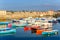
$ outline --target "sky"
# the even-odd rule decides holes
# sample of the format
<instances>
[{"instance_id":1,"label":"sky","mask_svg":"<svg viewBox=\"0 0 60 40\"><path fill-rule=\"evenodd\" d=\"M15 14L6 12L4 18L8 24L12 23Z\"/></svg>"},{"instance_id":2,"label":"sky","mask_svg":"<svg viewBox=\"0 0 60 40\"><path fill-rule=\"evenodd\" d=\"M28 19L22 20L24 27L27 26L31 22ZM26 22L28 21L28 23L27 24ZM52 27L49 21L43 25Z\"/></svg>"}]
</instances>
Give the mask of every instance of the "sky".
<instances>
[{"instance_id":1,"label":"sky","mask_svg":"<svg viewBox=\"0 0 60 40\"><path fill-rule=\"evenodd\" d=\"M23 10L59 10L60 8L60 0L0 0L0 10L14 10L12 11L16 10L14 11Z\"/></svg>"}]
</instances>

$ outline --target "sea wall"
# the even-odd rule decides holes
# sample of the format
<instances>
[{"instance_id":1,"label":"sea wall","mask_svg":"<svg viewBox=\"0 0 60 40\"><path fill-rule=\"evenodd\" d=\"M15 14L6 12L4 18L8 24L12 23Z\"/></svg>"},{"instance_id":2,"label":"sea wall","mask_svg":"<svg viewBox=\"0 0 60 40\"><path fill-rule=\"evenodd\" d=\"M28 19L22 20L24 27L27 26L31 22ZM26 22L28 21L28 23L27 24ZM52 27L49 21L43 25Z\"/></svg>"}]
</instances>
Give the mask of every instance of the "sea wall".
<instances>
[{"instance_id":1,"label":"sea wall","mask_svg":"<svg viewBox=\"0 0 60 40\"><path fill-rule=\"evenodd\" d=\"M28 17L41 17L49 15L47 16L51 15L50 16L54 15L54 11L53 10L45 11L14 11L16 12L12 11L6 11L2 10L1 12L0 10L0 18L6 18L4 19L9 18L16 19Z\"/></svg>"}]
</instances>

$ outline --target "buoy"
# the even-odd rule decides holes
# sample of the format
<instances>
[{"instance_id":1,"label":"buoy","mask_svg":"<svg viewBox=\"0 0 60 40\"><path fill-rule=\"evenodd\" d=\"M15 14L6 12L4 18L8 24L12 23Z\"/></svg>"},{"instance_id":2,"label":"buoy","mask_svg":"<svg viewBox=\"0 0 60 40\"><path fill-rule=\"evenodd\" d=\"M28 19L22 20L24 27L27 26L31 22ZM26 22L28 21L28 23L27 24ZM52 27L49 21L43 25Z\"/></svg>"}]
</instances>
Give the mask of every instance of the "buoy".
<instances>
[{"instance_id":1,"label":"buoy","mask_svg":"<svg viewBox=\"0 0 60 40\"><path fill-rule=\"evenodd\" d=\"M8 28L11 28L12 26L12 24L8 24Z\"/></svg>"}]
</instances>

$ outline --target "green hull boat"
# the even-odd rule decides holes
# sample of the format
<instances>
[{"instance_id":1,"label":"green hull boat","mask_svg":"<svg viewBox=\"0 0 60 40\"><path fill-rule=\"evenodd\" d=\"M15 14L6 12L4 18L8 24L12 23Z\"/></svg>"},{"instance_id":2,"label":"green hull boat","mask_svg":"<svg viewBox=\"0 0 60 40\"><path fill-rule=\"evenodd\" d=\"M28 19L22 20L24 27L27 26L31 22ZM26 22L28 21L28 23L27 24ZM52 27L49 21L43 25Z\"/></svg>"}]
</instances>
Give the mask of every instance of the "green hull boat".
<instances>
[{"instance_id":1,"label":"green hull boat","mask_svg":"<svg viewBox=\"0 0 60 40\"><path fill-rule=\"evenodd\" d=\"M25 28L23 27L29 25L27 24L19 24L15 25L17 24L12 24L13 29L14 27L17 28L15 27Z\"/></svg>"}]
</instances>

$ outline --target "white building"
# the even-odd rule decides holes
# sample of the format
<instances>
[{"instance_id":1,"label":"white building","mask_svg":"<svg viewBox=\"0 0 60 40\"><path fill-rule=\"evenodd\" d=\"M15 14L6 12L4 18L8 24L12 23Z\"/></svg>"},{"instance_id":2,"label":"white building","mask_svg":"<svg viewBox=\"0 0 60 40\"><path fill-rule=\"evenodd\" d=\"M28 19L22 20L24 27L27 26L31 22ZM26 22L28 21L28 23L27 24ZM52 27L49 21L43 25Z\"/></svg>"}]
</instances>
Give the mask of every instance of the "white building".
<instances>
[{"instance_id":1,"label":"white building","mask_svg":"<svg viewBox=\"0 0 60 40\"><path fill-rule=\"evenodd\" d=\"M0 15L6 15L6 11L4 10L0 10Z\"/></svg>"}]
</instances>

